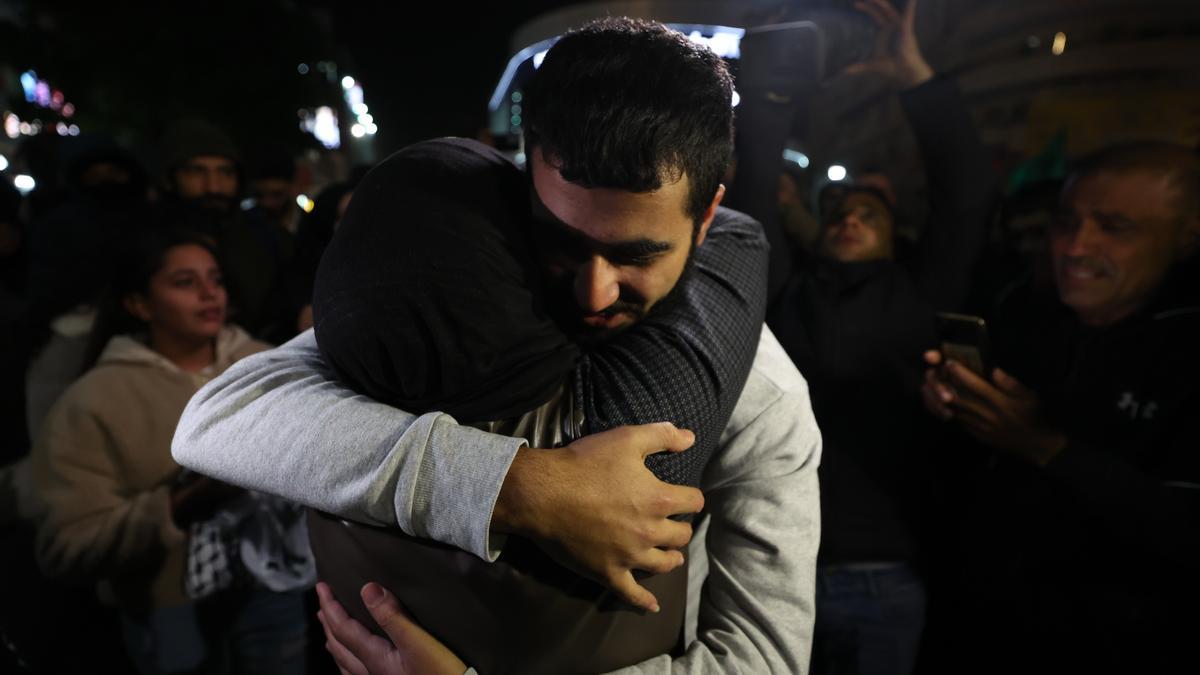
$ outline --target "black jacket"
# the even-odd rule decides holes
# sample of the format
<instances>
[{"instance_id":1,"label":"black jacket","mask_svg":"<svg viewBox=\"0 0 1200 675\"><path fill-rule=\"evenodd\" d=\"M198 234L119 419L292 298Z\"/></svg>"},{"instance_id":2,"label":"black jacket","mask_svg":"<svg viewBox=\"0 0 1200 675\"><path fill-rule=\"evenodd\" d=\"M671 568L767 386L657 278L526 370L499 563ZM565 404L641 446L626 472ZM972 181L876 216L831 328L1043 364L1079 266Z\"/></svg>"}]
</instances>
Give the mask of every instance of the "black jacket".
<instances>
[{"instance_id":1,"label":"black jacket","mask_svg":"<svg viewBox=\"0 0 1200 675\"><path fill-rule=\"evenodd\" d=\"M1068 446L1042 470L1000 454L972 488L976 501L969 509L963 578L976 599L973 615L988 624L1005 625L1002 641L1015 659L1037 653L1049 669L1055 663L1097 668L1102 672L1169 672L1180 649L1191 641L1200 625L1196 610L1200 548L1200 360L1200 265L1194 263L1177 269L1154 302L1137 314L1104 329L1088 328L1056 300L1022 287L1001 303L991 324L999 365L1039 393L1049 424L1069 436Z\"/></svg>"},{"instance_id":2,"label":"black jacket","mask_svg":"<svg viewBox=\"0 0 1200 675\"><path fill-rule=\"evenodd\" d=\"M984 241L986 217L992 204L994 179L986 155L955 85L937 78L900 94L900 101L917 139L926 170L931 213L915 251L907 260L846 263L815 257L799 257L789 248L769 206L741 207L764 223L772 246L768 323L809 383L814 412L822 430L824 446L821 473L823 519L821 557L823 563L910 560L917 558L915 523L928 486L927 416L920 407L919 390L923 369L922 350L936 348L935 311L957 309L966 297L972 270ZM734 189L741 198L773 201L775 180L755 172L765 165L777 170L791 110L758 97L745 96L739 111L739 177Z\"/></svg>"}]
</instances>

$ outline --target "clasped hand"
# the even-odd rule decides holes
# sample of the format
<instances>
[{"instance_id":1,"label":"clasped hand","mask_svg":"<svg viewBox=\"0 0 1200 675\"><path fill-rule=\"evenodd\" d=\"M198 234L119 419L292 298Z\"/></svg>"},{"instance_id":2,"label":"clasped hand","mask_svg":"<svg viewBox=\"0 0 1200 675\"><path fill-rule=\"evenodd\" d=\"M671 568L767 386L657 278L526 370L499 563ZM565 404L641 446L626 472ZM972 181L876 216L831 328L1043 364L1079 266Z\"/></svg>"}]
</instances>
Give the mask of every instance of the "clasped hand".
<instances>
[{"instance_id":1,"label":"clasped hand","mask_svg":"<svg viewBox=\"0 0 1200 675\"><path fill-rule=\"evenodd\" d=\"M1045 424L1040 401L1036 393L999 368L993 370L990 382L960 363L952 360L943 362L941 352L927 351L924 358L929 367L926 371L922 389L923 402L929 411L943 420L956 420L967 433L991 448L1006 451L1042 467L1060 453L1066 444L1066 436Z\"/></svg>"},{"instance_id":2,"label":"clasped hand","mask_svg":"<svg viewBox=\"0 0 1200 675\"><path fill-rule=\"evenodd\" d=\"M635 569L661 575L684 564L683 550L692 537L690 524L669 519L674 515L699 513L705 502L699 489L668 484L656 478L645 465L646 456L664 451L683 452L694 444L694 434L667 423L620 427L582 438L563 448L551 450L523 449L518 452L502 487L493 515L492 528L535 539L562 564L615 590L624 600L639 608L653 612L660 611L656 597L634 579Z\"/></svg>"}]
</instances>

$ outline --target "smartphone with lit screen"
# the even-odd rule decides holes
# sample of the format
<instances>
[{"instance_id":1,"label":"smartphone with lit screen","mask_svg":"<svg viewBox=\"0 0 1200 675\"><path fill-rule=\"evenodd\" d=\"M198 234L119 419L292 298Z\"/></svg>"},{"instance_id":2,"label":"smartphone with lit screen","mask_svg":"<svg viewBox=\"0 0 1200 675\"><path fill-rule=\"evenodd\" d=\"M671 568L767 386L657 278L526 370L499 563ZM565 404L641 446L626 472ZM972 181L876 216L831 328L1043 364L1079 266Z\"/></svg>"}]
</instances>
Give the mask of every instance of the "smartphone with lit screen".
<instances>
[{"instance_id":1,"label":"smartphone with lit screen","mask_svg":"<svg viewBox=\"0 0 1200 675\"><path fill-rule=\"evenodd\" d=\"M992 359L987 327L985 320L977 316L951 313L937 313L937 331L943 357L947 360L955 360L986 379L990 379L990 375L994 366Z\"/></svg>"}]
</instances>

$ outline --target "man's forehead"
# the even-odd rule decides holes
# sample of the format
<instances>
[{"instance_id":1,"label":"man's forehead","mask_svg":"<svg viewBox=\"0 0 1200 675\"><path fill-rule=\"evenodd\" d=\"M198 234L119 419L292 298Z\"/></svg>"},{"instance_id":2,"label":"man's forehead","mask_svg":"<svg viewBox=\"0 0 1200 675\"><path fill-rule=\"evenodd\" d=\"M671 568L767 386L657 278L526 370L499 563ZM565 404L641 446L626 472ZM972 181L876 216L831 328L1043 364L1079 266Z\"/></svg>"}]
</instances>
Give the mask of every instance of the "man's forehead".
<instances>
[{"instance_id":1,"label":"man's forehead","mask_svg":"<svg viewBox=\"0 0 1200 675\"><path fill-rule=\"evenodd\" d=\"M232 168L234 164L233 160L227 157L216 155L198 155L190 158L183 163L184 166L191 166L209 168Z\"/></svg>"},{"instance_id":2,"label":"man's forehead","mask_svg":"<svg viewBox=\"0 0 1200 675\"><path fill-rule=\"evenodd\" d=\"M1169 174L1144 170L1131 170L1119 172L1101 172L1076 178L1068 182L1062 194L1062 205L1075 210L1091 210L1115 213L1130 216L1156 217L1168 219L1173 216L1173 206L1179 190Z\"/></svg>"},{"instance_id":3,"label":"man's forehead","mask_svg":"<svg viewBox=\"0 0 1200 675\"><path fill-rule=\"evenodd\" d=\"M576 235L601 244L609 245L639 242L667 247L682 233L691 231L691 220L685 210L686 178L650 192L635 192L611 188L587 188L567 180L548 163L539 163L531 159L529 189L532 212L539 221L569 230Z\"/></svg>"},{"instance_id":4,"label":"man's forehead","mask_svg":"<svg viewBox=\"0 0 1200 675\"><path fill-rule=\"evenodd\" d=\"M533 218L543 226L553 229L557 235L574 240L578 243L594 250L613 250L629 255L645 255L669 251L675 247L671 241L658 239L641 232L629 232L612 230L602 227L595 227L585 230L563 221L546 207L535 187L531 182L530 187L530 196Z\"/></svg>"}]
</instances>

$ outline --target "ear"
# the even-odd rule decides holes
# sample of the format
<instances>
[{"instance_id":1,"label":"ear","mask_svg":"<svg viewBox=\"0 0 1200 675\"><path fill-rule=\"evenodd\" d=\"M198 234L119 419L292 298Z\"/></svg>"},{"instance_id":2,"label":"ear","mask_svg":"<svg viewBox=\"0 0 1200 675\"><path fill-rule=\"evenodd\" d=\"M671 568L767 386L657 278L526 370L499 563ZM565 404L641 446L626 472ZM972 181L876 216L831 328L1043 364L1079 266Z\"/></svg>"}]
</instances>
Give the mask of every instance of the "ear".
<instances>
[{"instance_id":1,"label":"ear","mask_svg":"<svg viewBox=\"0 0 1200 675\"><path fill-rule=\"evenodd\" d=\"M715 215L716 210L722 200L725 193L726 189L724 184L719 184L712 201L705 212L703 221L698 229L695 245L698 246L704 242L707 232Z\"/></svg>"},{"instance_id":2,"label":"ear","mask_svg":"<svg viewBox=\"0 0 1200 675\"><path fill-rule=\"evenodd\" d=\"M125 296L122 300L122 304L126 311L133 316L141 321L148 323L150 322L150 313L144 296L138 293Z\"/></svg>"}]
</instances>

